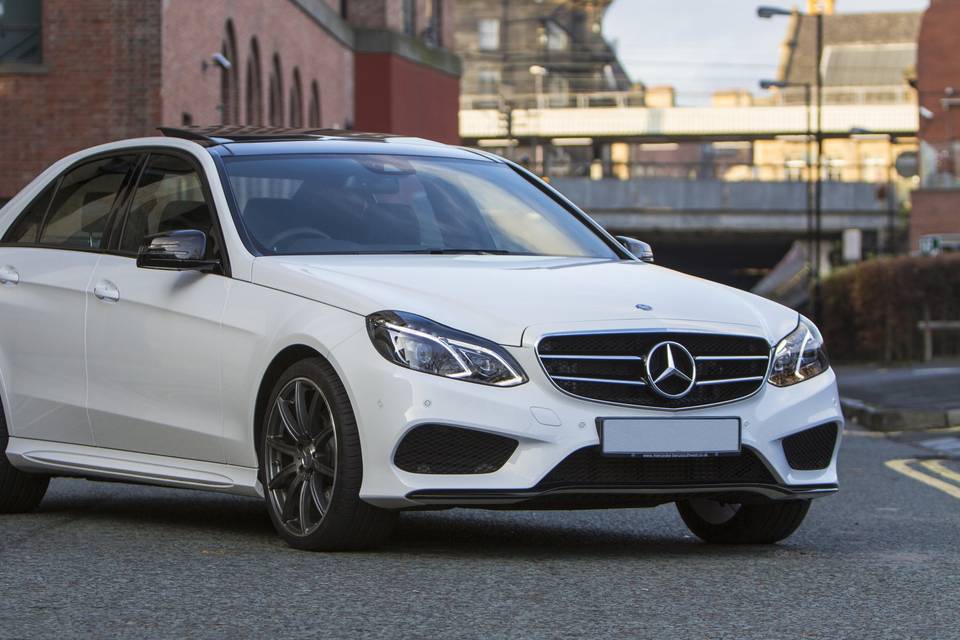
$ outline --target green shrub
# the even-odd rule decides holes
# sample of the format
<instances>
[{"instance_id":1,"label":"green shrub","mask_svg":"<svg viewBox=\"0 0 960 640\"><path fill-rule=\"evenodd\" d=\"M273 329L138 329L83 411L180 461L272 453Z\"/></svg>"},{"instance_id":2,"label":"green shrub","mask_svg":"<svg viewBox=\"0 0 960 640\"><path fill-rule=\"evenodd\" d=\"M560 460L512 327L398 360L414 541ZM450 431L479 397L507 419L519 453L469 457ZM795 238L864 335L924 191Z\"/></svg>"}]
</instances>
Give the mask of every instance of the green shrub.
<instances>
[{"instance_id":1,"label":"green shrub","mask_svg":"<svg viewBox=\"0 0 960 640\"><path fill-rule=\"evenodd\" d=\"M898 361L923 359L922 335L916 325L927 316L932 320L960 320L960 254L948 254L940 257L910 257L880 258L837 271L822 284L823 310L820 325L831 357L843 361ZM960 355L960 335L956 332L934 333L934 355Z\"/></svg>"}]
</instances>

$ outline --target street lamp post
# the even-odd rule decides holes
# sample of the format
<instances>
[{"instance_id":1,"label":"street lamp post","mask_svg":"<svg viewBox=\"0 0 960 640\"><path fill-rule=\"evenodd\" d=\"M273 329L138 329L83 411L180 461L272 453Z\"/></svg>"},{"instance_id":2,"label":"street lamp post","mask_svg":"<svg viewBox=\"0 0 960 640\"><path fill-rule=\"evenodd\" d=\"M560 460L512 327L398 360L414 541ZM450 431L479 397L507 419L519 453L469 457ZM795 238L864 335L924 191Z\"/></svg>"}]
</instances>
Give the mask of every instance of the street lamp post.
<instances>
[{"instance_id":1,"label":"street lamp post","mask_svg":"<svg viewBox=\"0 0 960 640\"><path fill-rule=\"evenodd\" d=\"M806 235L807 249L808 279L812 281L815 248L814 227L814 199L814 158L812 146L814 141L813 130L811 84L807 82L794 82L770 80L760 80L761 89L800 87L804 88L804 96L806 111L806 124L805 151L807 172L806 181Z\"/></svg>"},{"instance_id":2,"label":"street lamp post","mask_svg":"<svg viewBox=\"0 0 960 640\"><path fill-rule=\"evenodd\" d=\"M822 60L823 48L823 13L818 12L812 16L803 13L770 6L761 6L757 8L757 17L767 19L777 16L788 16L796 14L803 17L814 17L816 26L815 65L816 121L815 139L817 148L814 187L814 246L813 269L814 290L811 308L812 316L818 321L822 321L821 255L822 249L822 212L823 130L822 126L823 88Z\"/></svg>"}]
</instances>

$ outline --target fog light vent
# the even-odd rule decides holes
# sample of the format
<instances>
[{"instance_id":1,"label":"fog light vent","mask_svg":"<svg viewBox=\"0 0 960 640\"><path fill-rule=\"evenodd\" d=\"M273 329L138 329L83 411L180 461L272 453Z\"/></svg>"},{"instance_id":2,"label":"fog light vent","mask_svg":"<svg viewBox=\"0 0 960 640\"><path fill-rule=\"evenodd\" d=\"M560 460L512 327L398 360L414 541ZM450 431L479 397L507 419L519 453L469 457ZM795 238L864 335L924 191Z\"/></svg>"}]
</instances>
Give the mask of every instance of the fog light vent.
<instances>
[{"instance_id":1,"label":"fog light vent","mask_svg":"<svg viewBox=\"0 0 960 640\"><path fill-rule=\"evenodd\" d=\"M795 470L819 470L825 468L831 463L838 433L838 423L828 423L796 433L783 439L783 449L790 467Z\"/></svg>"},{"instance_id":2,"label":"fog light vent","mask_svg":"<svg viewBox=\"0 0 960 640\"><path fill-rule=\"evenodd\" d=\"M394 460L397 467L408 472L424 474L482 474L495 472L503 466L517 448L518 441L511 438L474 430L442 425L429 424L417 426L405 435L396 452Z\"/></svg>"}]
</instances>

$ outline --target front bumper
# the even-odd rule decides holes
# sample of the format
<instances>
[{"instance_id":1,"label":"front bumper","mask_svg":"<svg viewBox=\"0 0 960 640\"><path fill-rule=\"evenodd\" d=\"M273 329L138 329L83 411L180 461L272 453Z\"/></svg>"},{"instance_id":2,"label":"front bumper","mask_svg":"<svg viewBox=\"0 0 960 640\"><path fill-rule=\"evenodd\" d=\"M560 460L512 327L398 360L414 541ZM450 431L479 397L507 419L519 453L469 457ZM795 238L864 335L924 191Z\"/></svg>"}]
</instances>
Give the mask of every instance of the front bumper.
<instances>
[{"instance_id":1,"label":"front bumper","mask_svg":"<svg viewBox=\"0 0 960 640\"><path fill-rule=\"evenodd\" d=\"M373 505L391 508L442 506L475 506L537 508L592 508L612 506L649 506L693 495L711 495L732 501L814 498L837 490L836 454L841 439L838 435L831 461L825 469L806 471L791 469L780 441L787 436L826 423L844 424L833 370L799 384L782 389L766 383L757 394L737 402L679 412L618 406L570 397L553 386L540 367L532 347L508 347L531 379L528 383L512 388L499 388L448 379L407 370L383 359L374 349L365 332L359 332L333 350L335 362L350 395L359 427L364 465L360 497ZM769 471L773 482L685 484L635 487L591 485L537 487L540 482L570 454L599 444L597 418L682 416L687 417L737 417L741 419L743 448L756 454ZM394 465L394 453L409 430L423 424L440 424L489 432L514 438L520 443L507 462L495 472L478 474L428 474L407 472Z\"/></svg>"}]
</instances>

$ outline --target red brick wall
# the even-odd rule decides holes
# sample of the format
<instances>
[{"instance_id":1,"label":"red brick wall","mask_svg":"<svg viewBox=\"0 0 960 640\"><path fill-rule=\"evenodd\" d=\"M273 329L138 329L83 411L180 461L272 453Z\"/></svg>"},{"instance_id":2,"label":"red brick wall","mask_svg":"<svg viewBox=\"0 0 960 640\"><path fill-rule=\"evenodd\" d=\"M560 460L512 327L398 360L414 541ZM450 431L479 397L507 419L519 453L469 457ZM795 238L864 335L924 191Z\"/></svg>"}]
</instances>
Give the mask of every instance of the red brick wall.
<instances>
[{"instance_id":1,"label":"red brick wall","mask_svg":"<svg viewBox=\"0 0 960 640\"><path fill-rule=\"evenodd\" d=\"M951 96L960 99L960 66L956 59L957 34L960 29L960 0L932 0L922 19L918 43L917 62L917 86L920 104L930 110L934 115L933 119L920 118L919 137L928 143L936 144L960 137L960 104L953 105L949 110L944 110L941 100L949 97L945 91L947 87L953 87L957 95Z\"/></svg>"},{"instance_id":2,"label":"red brick wall","mask_svg":"<svg viewBox=\"0 0 960 640\"><path fill-rule=\"evenodd\" d=\"M919 189L912 192L912 208L910 226L910 251L918 250L920 237L924 235L947 233L960 233L960 190L954 189Z\"/></svg>"},{"instance_id":3,"label":"red brick wall","mask_svg":"<svg viewBox=\"0 0 960 640\"><path fill-rule=\"evenodd\" d=\"M86 0L81 8L75 0L43 0L42 67L35 73L0 73L0 198L12 196L38 173L59 158L85 147L113 140L149 133L160 119L160 0Z\"/></svg>"},{"instance_id":4,"label":"red brick wall","mask_svg":"<svg viewBox=\"0 0 960 640\"><path fill-rule=\"evenodd\" d=\"M917 84L919 104L933 113L933 119L919 118L919 137L923 145L932 145L942 153L949 153L947 143L960 139L960 102L944 110L942 99L953 97L960 99L960 67L956 55L957 34L960 29L960 0L932 0L922 19L919 37L917 57ZM960 189L921 189L913 192L910 225L910 251L919 249L919 239L922 235L941 233L960 233ZM937 167L922 167L923 174L937 172ZM952 96L947 94L946 87L953 87L957 93ZM936 154L921 154L926 158L933 158Z\"/></svg>"},{"instance_id":5,"label":"red brick wall","mask_svg":"<svg viewBox=\"0 0 960 640\"><path fill-rule=\"evenodd\" d=\"M291 2L279 0L271 0L269 11L264 11L264 4L238 0L168 0L163 11L163 62L162 119L165 124L180 125L182 112L190 113L195 124L220 124L220 69L212 64L203 69L202 62L221 49L228 19L232 20L236 36L238 60L234 61L239 81L240 123L248 122L245 100L247 62L251 54L251 38L257 37L260 54L261 96L265 124L268 117L268 87L274 53L280 56L282 73L284 125L289 124L289 101L294 69L299 68L302 88L302 109L306 125L311 81L316 80L320 84L321 126L343 125L353 118L353 52Z\"/></svg>"},{"instance_id":6,"label":"red brick wall","mask_svg":"<svg viewBox=\"0 0 960 640\"><path fill-rule=\"evenodd\" d=\"M416 136L453 144L459 144L458 114L459 78L392 54L384 53L357 53L356 58L356 129Z\"/></svg>"}]
</instances>

